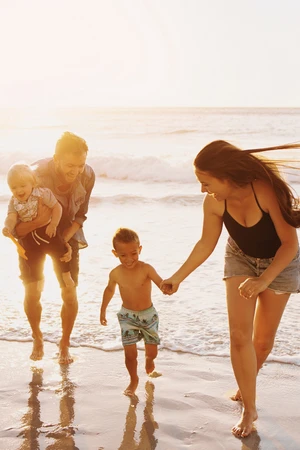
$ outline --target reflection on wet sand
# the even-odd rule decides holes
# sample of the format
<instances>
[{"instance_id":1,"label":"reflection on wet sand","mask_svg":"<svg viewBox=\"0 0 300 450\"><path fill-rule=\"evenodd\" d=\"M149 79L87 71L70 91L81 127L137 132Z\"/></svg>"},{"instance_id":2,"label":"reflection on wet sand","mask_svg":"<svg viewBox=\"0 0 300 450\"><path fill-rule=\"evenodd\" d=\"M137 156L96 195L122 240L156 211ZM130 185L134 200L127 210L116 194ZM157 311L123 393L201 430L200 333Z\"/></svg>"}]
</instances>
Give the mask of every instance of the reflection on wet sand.
<instances>
[{"instance_id":1,"label":"reflection on wet sand","mask_svg":"<svg viewBox=\"0 0 300 450\"><path fill-rule=\"evenodd\" d=\"M41 419L41 411L40 402L38 398L39 393L44 390L43 385L43 370L32 366L32 380L29 384L29 388L28 411L22 416L22 432L18 435L24 438L18 450L39 450L42 446L40 440L43 439L43 444L45 438L52 440L51 444L47 445L46 450L59 450L66 449L79 450L75 445L74 437L76 429L73 427L74 415L74 408L75 402L74 397L75 385L69 380L69 366L61 365L60 367L61 383L59 388L54 392L60 396L59 406L60 410L59 424L45 424Z\"/></svg>"},{"instance_id":2,"label":"reflection on wet sand","mask_svg":"<svg viewBox=\"0 0 300 450\"><path fill-rule=\"evenodd\" d=\"M123 439L118 450L153 450L156 448L158 441L155 437L155 431L158 427L157 423L154 419L153 409L154 401L154 384L148 380L145 384L146 401L144 409L144 421L141 427L138 439L135 438L137 421L136 408L139 401L137 396L131 397L128 411L126 416L126 420L124 430Z\"/></svg>"},{"instance_id":3,"label":"reflection on wet sand","mask_svg":"<svg viewBox=\"0 0 300 450\"><path fill-rule=\"evenodd\" d=\"M22 424L22 430L18 436L23 437L23 440L19 450L36 450L40 448L38 440L39 438L40 431L39 431L43 424L40 418L40 402L38 398L38 394L43 388L43 369L31 368L32 372L32 380L29 384L28 410L23 416L21 420Z\"/></svg>"}]
</instances>

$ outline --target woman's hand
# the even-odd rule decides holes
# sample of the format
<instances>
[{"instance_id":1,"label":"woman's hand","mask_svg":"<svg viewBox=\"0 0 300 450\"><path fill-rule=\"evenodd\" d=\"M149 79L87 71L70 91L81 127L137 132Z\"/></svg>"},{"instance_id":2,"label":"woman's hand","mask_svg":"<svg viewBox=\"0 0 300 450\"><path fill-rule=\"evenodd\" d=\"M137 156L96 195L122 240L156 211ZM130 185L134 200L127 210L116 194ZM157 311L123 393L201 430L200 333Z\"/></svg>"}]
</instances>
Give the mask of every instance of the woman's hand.
<instances>
[{"instance_id":1,"label":"woman's hand","mask_svg":"<svg viewBox=\"0 0 300 450\"><path fill-rule=\"evenodd\" d=\"M247 299L251 299L256 298L259 294L260 293L267 289L268 285L267 283L260 278L256 278L252 277L254 278L249 278L239 285L238 289L241 296Z\"/></svg>"},{"instance_id":2,"label":"woman's hand","mask_svg":"<svg viewBox=\"0 0 300 450\"><path fill-rule=\"evenodd\" d=\"M60 261L65 262L69 262L71 260L72 256L72 249L71 245L66 242L65 244L67 248L67 252L60 258Z\"/></svg>"},{"instance_id":3,"label":"woman's hand","mask_svg":"<svg viewBox=\"0 0 300 450\"><path fill-rule=\"evenodd\" d=\"M180 283L176 282L171 276L171 278L164 280L160 283L160 288L165 295L171 295L177 291L179 287Z\"/></svg>"}]
</instances>

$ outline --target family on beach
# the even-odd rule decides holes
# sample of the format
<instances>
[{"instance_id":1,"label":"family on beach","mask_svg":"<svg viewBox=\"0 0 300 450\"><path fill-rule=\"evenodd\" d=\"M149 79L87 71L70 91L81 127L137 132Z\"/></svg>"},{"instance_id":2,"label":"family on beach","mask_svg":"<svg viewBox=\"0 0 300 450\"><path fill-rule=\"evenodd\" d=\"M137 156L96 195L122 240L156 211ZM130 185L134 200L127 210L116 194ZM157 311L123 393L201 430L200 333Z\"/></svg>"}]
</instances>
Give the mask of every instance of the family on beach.
<instances>
[{"instance_id":1,"label":"family on beach","mask_svg":"<svg viewBox=\"0 0 300 450\"><path fill-rule=\"evenodd\" d=\"M118 285L122 302L118 315L126 365L131 381L123 393L134 396L138 385L137 360L137 342L143 339L145 344L145 370L149 376L160 376L155 370L155 360L160 342L158 331L159 317L151 299L152 281L167 295L175 293L182 282L212 254L218 241L224 224L229 234L225 252L224 270L230 338L231 361L238 388L233 400L241 401L243 405L242 417L231 430L236 437L245 437L249 435L257 418L256 401L256 377L272 349L277 330L290 294L300 292L300 257L296 228L300 227L300 210L298 198L280 174L279 170L284 164L256 154L272 150L299 149L300 144L290 144L266 148L242 150L222 139L208 144L198 153L194 161L194 172L204 194L202 236L180 268L169 279L162 279L153 267L139 259L142 248L138 234L134 230L119 227L112 239L113 253L121 263L111 271L103 295L100 311L100 325L107 325L106 310ZM57 142L53 157L36 161L34 165L14 164L8 172L7 181L12 194L4 224L3 234L14 239L25 249L25 255L20 252L19 266L25 292L24 309L32 331L33 343L31 359L38 360L43 357L43 335L40 328L42 308L40 300L44 282L43 270L46 254L51 256L55 273L61 289L62 307L61 312L62 334L59 344L59 362L66 365L74 361L69 352L70 338L78 310L77 290L79 269L79 250L88 246L83 231L95 178L94 170L86 163L88 147L84 139L66 131Z\"/></svg>"}]
</instances>

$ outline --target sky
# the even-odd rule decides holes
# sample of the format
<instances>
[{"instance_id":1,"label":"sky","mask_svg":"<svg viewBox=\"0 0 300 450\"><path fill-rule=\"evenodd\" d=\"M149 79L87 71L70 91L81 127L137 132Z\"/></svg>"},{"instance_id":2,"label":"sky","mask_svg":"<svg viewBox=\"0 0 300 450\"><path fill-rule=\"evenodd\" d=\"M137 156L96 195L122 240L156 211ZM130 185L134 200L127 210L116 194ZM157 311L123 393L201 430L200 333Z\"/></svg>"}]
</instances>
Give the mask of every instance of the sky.
<instances>
[{"instance_id":1,"label":"sky","mask_svg":"<svg viewBox=\"0 0 300 450\"><path fill-rule=\"evenodd\" d=\"M300 33L300 0L50 0L0 0L0 107L29 106L49 107L62 106L131 107L211 107L300 107L300 60L299 55Z\"/></svg>"}]
</instances>

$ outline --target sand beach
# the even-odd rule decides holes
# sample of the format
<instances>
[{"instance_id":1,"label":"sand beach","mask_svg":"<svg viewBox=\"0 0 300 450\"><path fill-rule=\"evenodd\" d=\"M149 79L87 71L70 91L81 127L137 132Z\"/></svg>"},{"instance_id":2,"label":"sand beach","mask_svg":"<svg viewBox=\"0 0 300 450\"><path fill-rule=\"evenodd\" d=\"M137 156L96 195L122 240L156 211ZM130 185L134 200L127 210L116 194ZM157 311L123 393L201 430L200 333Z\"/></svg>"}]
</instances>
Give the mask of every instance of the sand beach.
<instances>
[{"instance_id":1,"label":"sand beach","mask_svg":"<svg viewBox=\"0 0 300 450\"><path fill-rule=\"evenodd\" d=\"M143 369L144 352L139 350L139 369L140 381L136 397L131 399L121 394L128 381L121 351L106 352L98 349L79 347L70 349L75 360L70 366L59 365L56 358L57 345L46 342L44 359L36 363L30 360L31 342L1 342L1 374L0 387L1 405L0 450L60 450L69 449L92 450L185 450L247 450L298 450L300 446L300 410L299 406L300 392L299 367L291 364L266 363L259 376L257 398L259 417L255 430L248 438L236 439L230 432L231 427L239 418L242 405L229 399L235 388L235 382L229 358L192 355L161 350L157 359L157 369L164 374L158 378L148 378Z\"/></svg>"}]
</instances>

